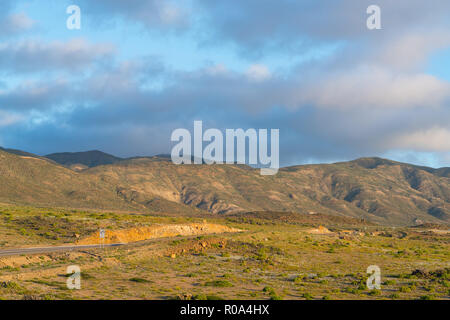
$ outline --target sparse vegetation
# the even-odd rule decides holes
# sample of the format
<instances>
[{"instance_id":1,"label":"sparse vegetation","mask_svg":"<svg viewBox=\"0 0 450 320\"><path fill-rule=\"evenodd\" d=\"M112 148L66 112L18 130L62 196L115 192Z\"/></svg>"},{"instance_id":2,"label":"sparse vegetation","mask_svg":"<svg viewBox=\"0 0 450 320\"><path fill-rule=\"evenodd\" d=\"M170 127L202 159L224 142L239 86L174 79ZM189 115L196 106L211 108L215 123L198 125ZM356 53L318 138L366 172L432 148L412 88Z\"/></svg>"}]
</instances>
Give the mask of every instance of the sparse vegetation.
<instances>
[{"instance_id":1,"label":"sparse vegetation","mask_svg":"<svg viewBox=\"0 0 450 320\"><path fill-rule=\"evenodd\" d=\"M149 283L150 281L146 279L134 277L135 278L130 278L129 280L133 282L142 283Z\"/></svg>"},{"instance_id":2,"label":"sparse vegetation","mask_svg":"<svg viewBox=\"0 0 450 320\"><path fill-rule=\"evenodd\" d=\"M205 283L205 286L220 287L232 287L233 285L232 283L226 280L216 280L214 281L209 281Z\"/></svg>"},{"instance_id":3,"label":"sparse vegetation","mask_svg":"<svg viewBox=\"0 0 450 320\"><path fill-rule=\"evenodd\" d=\"M397 228L390 238L381 234L387 228L378 226L360 226L357 221L350 225L348 220L330 222L326 226L333 233L325 234L313 234L308 231L318 227L314 217L301 223L275 219L266 212L257 219L271 223L244 223L229 217L208 218L208 223L226 224L247 232L171 238L139 242L128 246L83 252L40 254L35 256L2 258L7 264L0 267L0 277L10 277L20 273L25 279L0 285L0 297L10 299L120 299L124 298L145 299L169 299L183 292L192 292L181 298L197 300L231 299L449 299L449 266L442 261L448 261L449 237L445 232L428 237L414 228ZM62 244L97 232L100 225L111 230L151 225L193 223L203 224L204 217L167 217L150 215L101 213L74 210L7 206L0 206L0 227L6 247L35 246L46 244ZM383 277L383 290L369 290L366 286L366 267L373 264L380 265ZM73 263L81 267L82 290L67 290L65 268ZM411 254L394 257L399 251L413 252L422 247L420 255ZM341 230L358 230L342 239ZM339 253L338 257L327 252L332 247ZM53 234L55 238L44 237L45 233ZM28 236L22 236L21 228L26 230ZM410 268L405 270L405 261Z\"/></svg>"}]
</instances>

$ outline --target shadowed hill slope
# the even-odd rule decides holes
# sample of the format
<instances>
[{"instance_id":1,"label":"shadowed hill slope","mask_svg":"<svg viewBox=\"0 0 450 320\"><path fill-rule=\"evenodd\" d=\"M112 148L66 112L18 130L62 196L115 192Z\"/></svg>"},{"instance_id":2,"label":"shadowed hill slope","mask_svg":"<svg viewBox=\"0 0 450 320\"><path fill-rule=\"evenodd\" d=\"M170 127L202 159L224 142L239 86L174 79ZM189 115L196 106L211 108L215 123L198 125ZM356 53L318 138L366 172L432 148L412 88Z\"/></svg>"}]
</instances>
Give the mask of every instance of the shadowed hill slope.
<instances>
[{"instance_id":1,"label":"shadowed hill slope","mask_svg":"<svg viewBox=\"0 0 450 320\"><path fill-rule=\"evenodd\" d=\"M57 153L46 155L45 157L65 166L79 165L83 165L89 167L93 167L97 166L102 165L112 164L122 160L122 159L106 153L96 150L91 151L70 153L68 152L62 153Z\"/></svg>"}]
</instances>

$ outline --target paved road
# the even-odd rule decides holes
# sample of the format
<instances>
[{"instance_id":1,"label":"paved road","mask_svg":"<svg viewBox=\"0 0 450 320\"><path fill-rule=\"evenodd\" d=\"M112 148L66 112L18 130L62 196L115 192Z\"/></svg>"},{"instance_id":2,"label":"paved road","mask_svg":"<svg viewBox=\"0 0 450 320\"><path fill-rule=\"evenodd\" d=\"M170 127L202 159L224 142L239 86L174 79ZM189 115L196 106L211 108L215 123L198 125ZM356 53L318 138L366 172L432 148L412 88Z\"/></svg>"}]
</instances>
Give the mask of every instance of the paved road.
<instances>
[{"instance_id":1,"label":"paved road","mask_svg":"<svg viewBox=\"0 0 450 320\"><path fill-rule=\"evenodd\" d=\"M58 246L46 247L24 248L20 248L4 250L0 250L0 257L19 255L28 254L36 254L54 252L77 251L90 249L94 249L104 247L116 247L125 245L130 246L141 246L146 245L150 243L173 239L176 238L177 240L188 239L193 239L198 237L200 235L188 235L190 236L174 237L165 237L149 239L127 244L123 243L109 244L99 245L101 244L91 245L86 245ZM228 233L221 233L224 234L230 234Z\"/></svg>"},{"instance_id":2,"label":"paved road","mask_svg":"<svg viewBox=\"0 0 450 320\"><path fill-rule=\"evenodd\" d=\"M31 248L21 248L5 250L0 250L0 257L19 255L28 254L36 254L54 252L76 251L90 249L94 249L104 247L116 247L124 245L124 244L119 243L117 244L91 245L87 245L65 246L41 247Z\"/></svg>"}]
</instances>

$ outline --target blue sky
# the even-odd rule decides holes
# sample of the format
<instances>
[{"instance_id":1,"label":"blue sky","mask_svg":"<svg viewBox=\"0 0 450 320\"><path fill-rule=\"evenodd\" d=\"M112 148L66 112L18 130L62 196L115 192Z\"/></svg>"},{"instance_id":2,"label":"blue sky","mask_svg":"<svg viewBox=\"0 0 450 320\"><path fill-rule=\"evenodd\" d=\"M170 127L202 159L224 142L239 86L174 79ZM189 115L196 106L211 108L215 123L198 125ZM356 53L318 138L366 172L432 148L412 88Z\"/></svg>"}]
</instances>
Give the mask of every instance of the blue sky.
<instances>
[{"instance_id":1,"label":"blue sky","mask_svg":"<svg viewBox=\"0 0 450 320\"><path fill-rule=\"evenodd\" d=\"M432 5L420 0L333 1L253 0L242 1L186 0L99 0L95 1L81 0L2 0L0 7L0 146L22 149L39 154L97 149L120 156L148 155L171 152L170 133L177 128L192 128L194 120L203 120L205 127L228 128L280 128L280 160L282 165L350 160L361 156L378 156L435 167L450 165L450 2L435 0ZM368 30L366 9L372 3L381 7L382 30ZM81 30L67 30L66 7L76 3L81 9Z\"/></svg>"}]
</instances>

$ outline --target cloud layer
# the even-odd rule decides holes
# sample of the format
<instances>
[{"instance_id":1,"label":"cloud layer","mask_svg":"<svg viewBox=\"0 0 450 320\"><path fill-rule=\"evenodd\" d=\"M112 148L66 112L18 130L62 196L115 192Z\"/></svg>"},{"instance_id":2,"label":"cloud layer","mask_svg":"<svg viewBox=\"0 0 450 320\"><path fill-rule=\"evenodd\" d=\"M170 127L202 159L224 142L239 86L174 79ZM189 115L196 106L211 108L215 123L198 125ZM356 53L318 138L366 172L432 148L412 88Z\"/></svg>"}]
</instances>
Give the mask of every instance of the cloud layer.
<instances>
[{"instance_id":1,"label":"cloud layer","mask_svg":"<svg viewBox=\"0 0 450 320\"><path fill-rule=\"evenodd\" d=\"M276 2L265 0L229 1L194 0L185 2L149 1L83 1L79 2L85 21L110 21L112 16L120 19L115 28L108 32L108 25L101 25L91 34L70 34L64 39L47 35L17 36L21 32L33 30L34 22L24 13L15 12L11 1L4 2L5 13L0 16L0 35L7 39L0 44L0 134L2 143L40 153L71 150L101 149L123 156L170 152L170 132L179 127L191 128L194 120L203 120L206 126L221 128L280 128L282 164L350 159L360 156L386 155L396 153L429 155L434 161L421 163L433 165L450 165L450 82L426 70L434 54L450 49L450 5L448 1L435 0L433 6L418 0L378 1L382 11L382 30L369 31L366 27L366 8L372 1L301 1L281 0ZM192 71L184 52L186 48L200 54L211 52L210 60ZM128 34L129 40L114 39L118 27L133 30L136 23L143 29L139 34ZM187 60L186 68L174 68L169 56ZM154 43L173 43L173 47L158 46ZM153 39L155 29L161 38ZM94 32L103 32L105 40Z\"/></svg>"}]
</instances>

